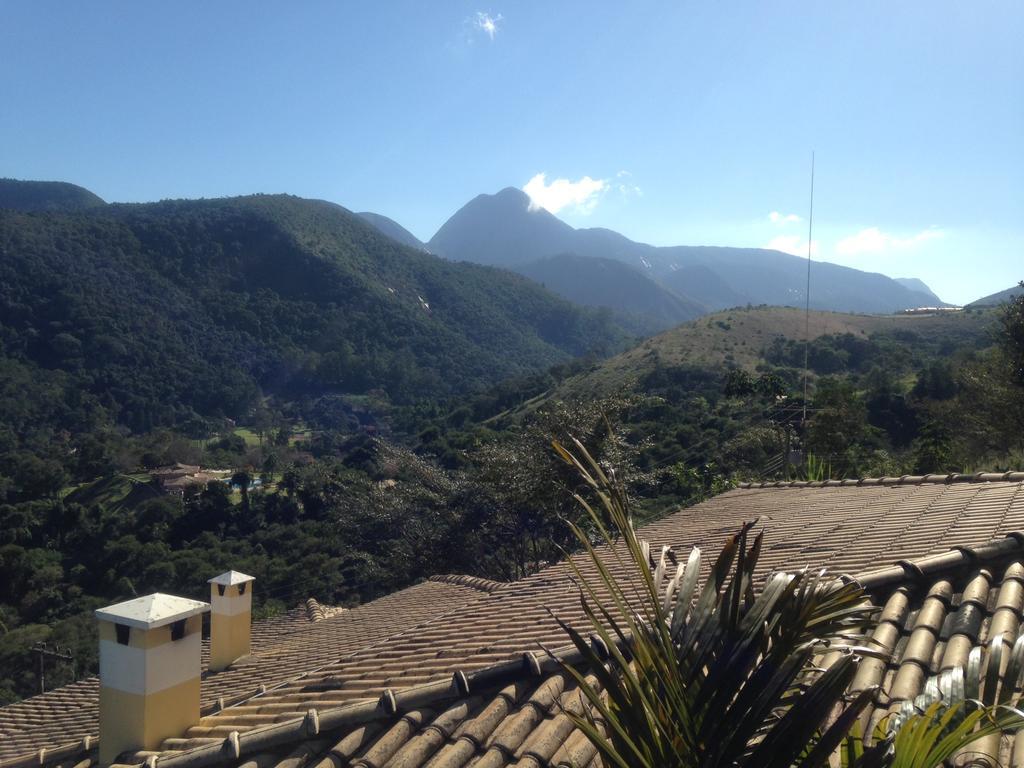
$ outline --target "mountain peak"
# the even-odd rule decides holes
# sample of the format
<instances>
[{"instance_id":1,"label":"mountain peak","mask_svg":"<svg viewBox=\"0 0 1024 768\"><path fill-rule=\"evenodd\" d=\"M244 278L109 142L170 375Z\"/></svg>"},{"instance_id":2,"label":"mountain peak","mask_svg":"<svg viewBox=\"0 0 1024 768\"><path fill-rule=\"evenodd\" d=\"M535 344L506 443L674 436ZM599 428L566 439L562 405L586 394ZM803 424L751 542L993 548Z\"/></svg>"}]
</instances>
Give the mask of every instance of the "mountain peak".
<instances>
[{"instance_id":1,"label":"mountain peak","mask_svg":"<svg viewBox=\"0 0 1024 768\"><path fill-rule=\"evenodd\" d=\"M482 194L475 197L460 209L441 227L428 244L430 250L448 258L506 267L569 250L574 229L543 209L530 210L530 197L519 188L507 187L494 194Z\"/></svg>"},{"instance_id":2,"label":"mountain peak","mask_svg":"<svg viewBox=\"0 0 1024 768\"><path fill-rule=\"evenodd\" d=\"M503 200L529 203L529 196L521 189L513 186L509 186L502 189L490 197ZM487 197L487 195L481 195L481 197Z\"/></svg>"}]
</instances>

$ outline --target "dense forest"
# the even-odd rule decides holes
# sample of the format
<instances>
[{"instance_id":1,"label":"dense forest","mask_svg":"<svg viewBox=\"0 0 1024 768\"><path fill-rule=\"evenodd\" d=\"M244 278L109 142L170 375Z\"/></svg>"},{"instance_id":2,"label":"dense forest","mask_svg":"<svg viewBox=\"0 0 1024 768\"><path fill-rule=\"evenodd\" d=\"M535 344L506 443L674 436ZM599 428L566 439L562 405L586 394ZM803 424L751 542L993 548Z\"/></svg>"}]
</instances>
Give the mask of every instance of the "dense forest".
<instances>
[{"instance_id":1,"label":"dense forest","mask_svg":"<svg viewBox=\"0 0 1024 768\"><path fill-rule=\"evenodd\" d=\"M738 479L993 469L1024 466L1024 301L964 315L965 321L925 333L887 326L818 336L808 348L811 398L803 421L803 344L779 332L758 342L740 335L746 321L776 322L769 308L734 309L690 324L735 340L723 359L666 353L664 334L626 352L633 376L599 392L592 385L614 367L628 336L613 316L569 305L525 279L501 270L447 261L398 245L339 207L289 197L257 197L234 200L91 207L73 212L0 212L0 704L38 691L30 649L41 640L71 649L75 661L47 670L49 687L96 671L93 608L154 590L204 598L207 578L230 567L255 575L258 615L280 612L310 595L331 604L352 604L381 596L435 573L460 572L514 580L555 558L573 542L563 519L575 514L567 471L549 450L552 436L576 436L625 479L642 515L653 516L714 494ZM224 479L165 494L153 470L178 462L226 471Z\"/></svg>"}]
</instances>

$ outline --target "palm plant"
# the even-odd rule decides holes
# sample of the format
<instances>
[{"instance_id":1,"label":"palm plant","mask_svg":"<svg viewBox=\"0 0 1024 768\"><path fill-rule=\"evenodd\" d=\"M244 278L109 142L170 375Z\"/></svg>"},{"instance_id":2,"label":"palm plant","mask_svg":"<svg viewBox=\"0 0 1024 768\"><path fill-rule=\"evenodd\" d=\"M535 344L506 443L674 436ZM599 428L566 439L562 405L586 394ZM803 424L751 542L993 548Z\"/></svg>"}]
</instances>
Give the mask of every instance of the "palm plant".
<instances>
[{"instance_id":1,"label":"palm plant","mask_svg":"<svg viewBox=\"0 0 1024 768\"><path fill-rule=\"evenodd\" d=\"M820 482L831 478L831 467L830 463L810 452L806 454L805 470L806 480L816 482Z\"/></svg>"},{"instance_id":2,"label":"palm plant","mask_svg":"<svg viewBox=\"0 0 1024 768\"><path fill-rule=\"evenodd\" d=\"M568 560L581 590L581 602L593 635L589 642L580 631L563 622L562 626L585 661L581 668L563 662L564 673L575 680L587 704L580 714L566 713L596 747L606 768L680 768L821 766L838 753L847 768L920 768L935 767L981 736L1020 726L1022 716L1003 702L970 703L967 694L975 691L953 672L945 683L931 682L926 696L881 724L868 745L859 737L857 721L877 691L868 689L851 696L845 695L861 657L874 654L867 637L874 611L857 585L812 571L769 575L759 591L755 590L755 573L763 535L751 536L753 523L746 524L728 542L709 569L696 547L682 564L666 546L657 558L634 531L625 490L575 441L573 453L556 441L555 452L578 472L585 487L574 496L586 513L583 525L572 525L585 556ZM1024 640L1015 647L1017 670L1024 655Z\"/></svg>"}]
</instances>

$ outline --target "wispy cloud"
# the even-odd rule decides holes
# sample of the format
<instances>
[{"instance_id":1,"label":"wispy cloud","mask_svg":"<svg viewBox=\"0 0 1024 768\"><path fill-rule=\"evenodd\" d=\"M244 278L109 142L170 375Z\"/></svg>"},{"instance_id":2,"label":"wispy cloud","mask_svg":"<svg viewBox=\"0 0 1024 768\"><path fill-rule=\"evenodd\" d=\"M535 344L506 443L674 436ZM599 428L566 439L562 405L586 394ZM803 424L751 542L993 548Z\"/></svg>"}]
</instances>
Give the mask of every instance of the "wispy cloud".
<instances>
[{"instance_id":1,"label":"wispy cloud","mask_svg":"<svg viewBox=\"0 0 1024 768\"><path fill-rule=\"evenodd\" d=\"M922 231L908 237L899 237L888 234L875 227L869 227L838 241L835 248L838 254L851 256L867 253L880 253L888 251L905 251L916 247L927 241L944 237L945 231L934 227Z\"/></svg>"},{"instance_id":2,"label":"wispy cloud","mask_svg":"<svg viewBox=\"0 0 1024 768\"><path fill-rule=\"evenodd\" d=\"M530 210L543 208L554 214L570 206L578 213L590 213L597 204L600 197L609 187L609 182L604 179L594 179L586 175L577 181L572 181L566 178L554 179L548 184L545 173L538 173L524 185L523 190L530 198Z\"/></svg>"},{"instance_id":3,"label":"wispy cloud","mask_svg":"<svg viewBox=\"0 0 1024 768\"><path fill-rule=\"evenodd\" d=\"M631 173L626 170L620 170L616 175L615 180L615 184L619 193L625 197L634 196L643 197L643 191L641 187L633 182Z\"/></svg>"},{"instance_id":4,"label":"wispy cloud","mask_svg":"<svg viewBox=\"0 0 1024 768\"><path fill-rule=\"evenodd\" d=\"M488 12L478 11L473 21L473 25L477 31L487 35L492 42L499 30L499 24L503 21L503 17L500 13L493 15Z\"/></svg>"},{"instance_id":5,"label":"wispy cloud","mask_svg":"<svg viewBox=\"0 0 1024 768\"><path fill-rule=\"evenodd\" d=\"M768 218L773 224L782 225L793 223L798 223L802 221L801 217L795 214L784 214L777 211L772 211L768 216Z\"/></svg>"},{"instance_id":6,"label":"wispy cloud","mask_svg":"<svg viewBox=\"0 0 1024 768\"><path fill-rule=\"evenodd\" d=\"M808 252L807 242L800 235L779 235L770 240L764 247L768 249L780 251L798 256L806 256ZM819 241L816 240L811 243L811 252L814 257L819 254Z\"/></svg>"}]
</instances>

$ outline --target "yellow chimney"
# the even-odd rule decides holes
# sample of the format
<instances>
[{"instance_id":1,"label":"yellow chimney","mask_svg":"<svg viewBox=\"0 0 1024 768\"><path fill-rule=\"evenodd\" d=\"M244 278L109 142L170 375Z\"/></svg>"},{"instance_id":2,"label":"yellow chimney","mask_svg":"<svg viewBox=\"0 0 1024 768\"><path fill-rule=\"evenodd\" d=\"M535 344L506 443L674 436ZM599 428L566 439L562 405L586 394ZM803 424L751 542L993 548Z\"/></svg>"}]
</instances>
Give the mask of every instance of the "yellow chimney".
<instances>
[{"instance_id":1,"label":"yellow chimney","mask_svg":"<svg viewBox=\"0 0 1024 768\"><path fill-rule=\"evenodd\" d=\"M250 654L252 611L252 584L254 577L232 570L210 579L212 603L209 671L219 671L225 669L238 659Z\"/></svg>"},{"instance_id":2,"label":"yellow chimney","mask_svg":"<svg viewBox=\"0 0 1024 768\"><path fill-rule=\"evenodd\" d=\"M99 624L100 688L100 764L109 766L123 751L155 748L166 738L182 735L187 728L199 722L200 713L200 691L202 614L210 609L207 603L159 593L155 593L94 611Z\"/></svg>"}]
</instances>

